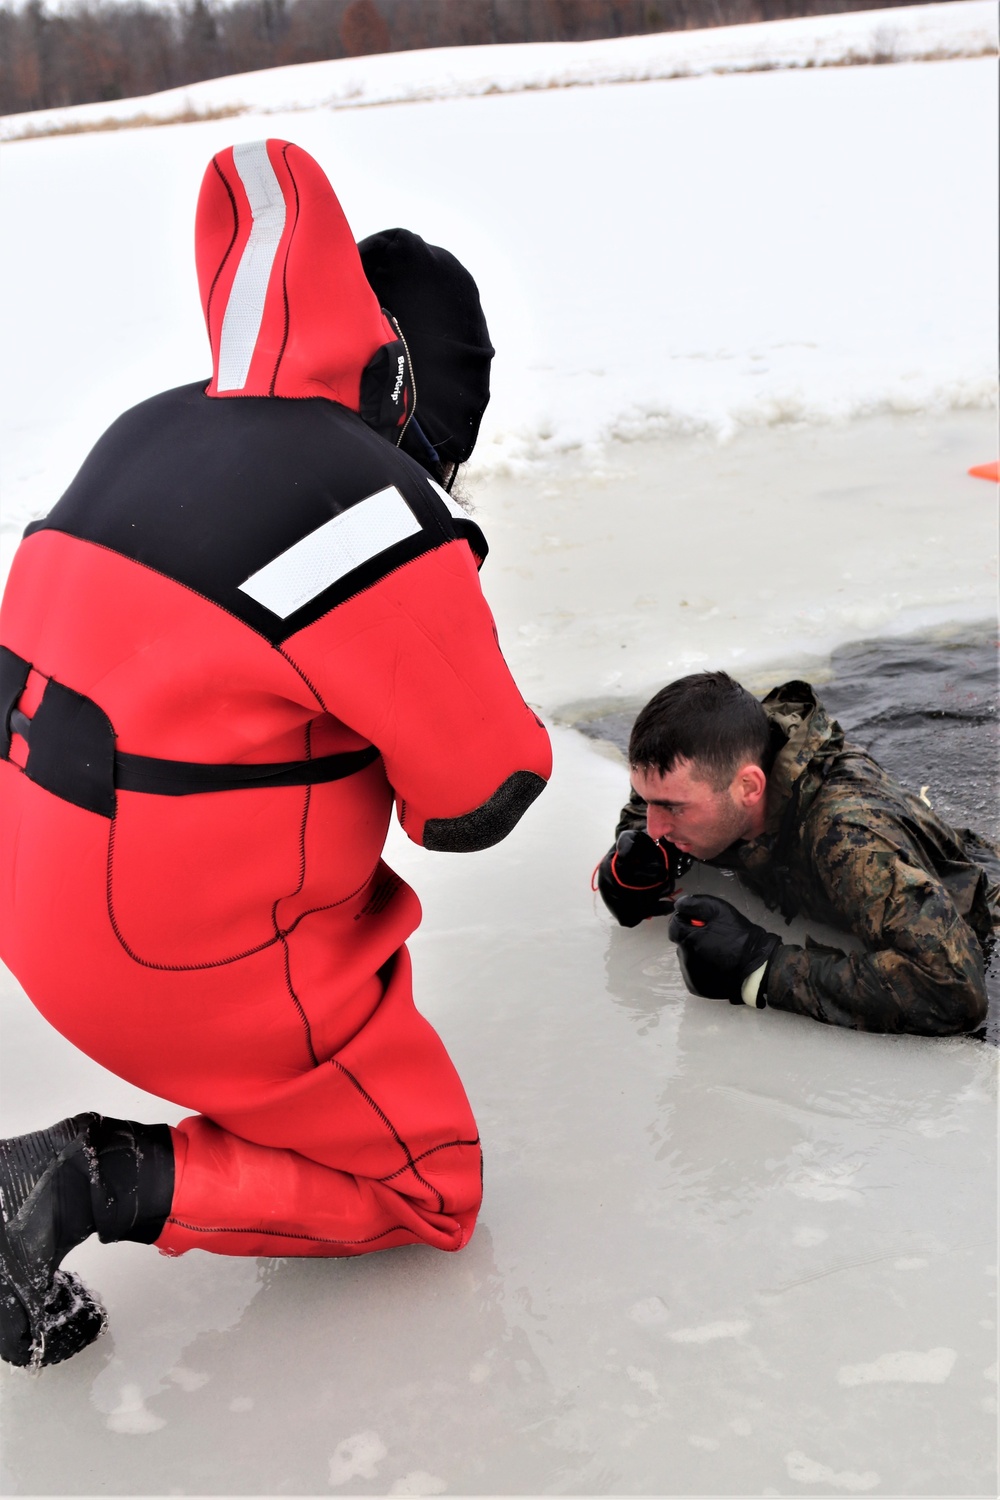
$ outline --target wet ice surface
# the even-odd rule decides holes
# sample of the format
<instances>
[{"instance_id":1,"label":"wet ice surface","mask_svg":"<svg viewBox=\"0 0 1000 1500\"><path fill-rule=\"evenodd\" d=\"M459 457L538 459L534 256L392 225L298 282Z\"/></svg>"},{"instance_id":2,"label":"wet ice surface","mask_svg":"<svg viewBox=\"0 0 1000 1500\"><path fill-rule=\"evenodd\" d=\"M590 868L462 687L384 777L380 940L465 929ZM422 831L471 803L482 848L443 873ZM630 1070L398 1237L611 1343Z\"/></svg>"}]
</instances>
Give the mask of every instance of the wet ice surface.
<instances>
[{"instance_id":1,"label":"wet ice surface","mask_svg":"<svg viewBox=\"0 0 1000 1500\"><path fill-rule=\"evenodd\" d=\"M925 791L936 810L948 821L961 826L969 824L995 841L1000 835L1000 767L998 763L997 632L995 620L974 629L940 632L936 637L866 642L833 653L829 682L822 687L823 699L840 719L851 738L864 746L905 785Z\"/></svg>"},{"instance_id":2,"label":"wet ice surface","mask_svg":"<svg viewBox=\"0 0 1000 1500\"><path fill-rule=\"evenodd\" d=\"M553 784L504 845L470 858L425 853L393 832L387 858L419 890L425 918L412 943L417 1001L442 1034L465 1080L485 1141L486 1193L481 1225L467 1250L453 1257L417 1248L335 1263L158 1256L146 1246L85 1244L67 1262L107 1303L109 1332L82 1356L35 1376L3 1369L5 1494L510 1494L527 1493L991 1495L996 1494L996 1053L974 1041L860 1036L769 1009L759 1013L686 995L661 920L618 930L589 888L627 787L619 758L557 723ZM888 423L846 433L788 433L783 464L755 437L744 447L665 446L660 465L669 503L640 547L623 548L635 473L653 474L652 449L612 453L588 474L492 482L482 495L482 519L495 548L483 576L507 654L527 693L549 714L576 699L581 718L615 710L703 655L761 685L800 673L839 680L828 649L883 629L986 617L991 563L995 490L961 473L988 451L989 419L962 415L932 424ZM3 990L2 1127L10 1135L81 1109L175 1122L181 1113L107 1075L47 1028L8 979ZM771 464L770 526L722 531L712 511L712 472L743 466L729 493L752 507L759 464ZM840 496L798 504L779 479L810 443ZM889 472L900 453L913 455L905 493L855 494L870 457ZM821 544L831 513L853 526L854 578L839 604L840 541ZM681 493L701 520L681 546L673 531ZM717 871L704 877L754 917L762 912ZM639 664L610 685L611 656L624 642ZM698 623L682 624L678 598L706 602ZM649 598L644 606L627 591L632 558ZM807 591L793 565L808 550L814 581ZM952 486L932 527L934 484ZM607 613L621 600L619 636L607 636ZM865 666L856 679L870 693L878 677ZM868 609L886 611L866 628L854 622ZM822 619L797 614L808 593ZM877 662L908 649L894 639Z\"/></svg>"},{"instance_id":3,"label":"wet ice surface","mask_svg":"<svg viewBox=\"0 0 1000 1500\"><path fill-rule=\"evenodd\" d=\"M571 456L562 465L484 483L473 492L492 551L482 576L511 669L529 700L571 721L640 703L667 680L704 667L724 667L757 689L796 675L820 682L829 676L829 653L848 642L996 619L997 561L996 486L968 476L966 469L996 447L996 421L991 411L957 411L932 417L878 416L841 426L792 424L745 431L728 444L691 437L617 443Z\"/></svg>"},{"instance_id":4,"label":"wet ice surface","mask_svg":"<svg viewBox=\"0 0 1000 1500\"><path fill-rule=\"evenodd\" d=\"M481 1226L467 1251L453 1258L414 1248L347 1262L233 1261L196 1252L171 1262L142 1247L86 1245L69 1260L108 1304L110 1332L78 1359L31 1379L4 1371L7 1493L359 1493L994 1494L995 1111L992 1051L974 1043L855 1035L778 1012L753 1012L688 997L658 922L629 933L612 927L589 890L589 874L621 797L621 770L568 728L555 730L556 778L523 832L468 864L393 843L391 861L421 888L426 918L413 943L417 995L450 1046L475 1104L486 1148L486 1197ZM17 1129L39 1122L38 1077L46 1077L47 1113L90 1105L156 1119L163 1111L77 1056L8 995L6 1120Z\"/></svg>"}]
</instances>

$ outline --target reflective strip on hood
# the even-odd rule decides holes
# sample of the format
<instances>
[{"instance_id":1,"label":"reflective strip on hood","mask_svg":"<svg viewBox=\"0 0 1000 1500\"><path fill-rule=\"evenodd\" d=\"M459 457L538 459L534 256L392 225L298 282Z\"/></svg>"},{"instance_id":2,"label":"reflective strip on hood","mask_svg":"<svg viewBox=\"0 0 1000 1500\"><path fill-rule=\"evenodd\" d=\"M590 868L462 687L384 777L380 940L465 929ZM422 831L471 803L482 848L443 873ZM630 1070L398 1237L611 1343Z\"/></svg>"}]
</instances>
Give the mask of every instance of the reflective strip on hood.
<instances>
[{"instance_id":1,"label":"reflective strip on hood","mask_svg":"<svg viewBox=\"0 0 1000 1500\"><path fill-rule=\"evenodd\" d=\"M225 310L220 343L217 388L220 392L242 390L246 383L263 316L268 284L286 220L285 200L267 154L265 140L237 145L233 149L233 161L248 198L253 220L249 238L244 248Z\"/></svg>"},{"instance_id":2,"label":"reflective strip on hood","mask_svg":"<svg viewBox=\"0 0 1000 1500\"><path fill-rule=\"evenodd\" d=\"M324 397L358 412L362 406L361 382L376 356L398 339L366 277L354 238L339 201L319 163L295 144L272 138L218 151L207 168L199 197L195 241L199 285L213 357L214 376L205 393L210 397ZM380 388L366 393L366 405L381 410L382 384L396 377L395 362L382 358L368 381Z\"/></svg>"}]
</instances>

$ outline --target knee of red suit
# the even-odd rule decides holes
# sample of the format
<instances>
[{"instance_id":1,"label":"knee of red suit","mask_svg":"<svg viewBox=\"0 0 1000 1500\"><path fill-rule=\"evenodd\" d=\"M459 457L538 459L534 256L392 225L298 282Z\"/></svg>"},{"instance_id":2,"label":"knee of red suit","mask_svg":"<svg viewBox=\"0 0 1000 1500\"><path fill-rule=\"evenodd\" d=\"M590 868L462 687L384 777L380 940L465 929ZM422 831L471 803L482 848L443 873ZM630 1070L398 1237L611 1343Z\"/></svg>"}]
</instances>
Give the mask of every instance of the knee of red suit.
<instances>
[{"instance_id":1,"label":"knee of red suit","mask_svg":"<svg viewBox=\"0 0 1000 1500\"><path fill-rule=\"evenodd\" d=\"M193 1117L171 1130L176 1166L175 1186L169 1214L155 1243L162 1253L176 1255L198 1248L220 1254L246 1256L345 1257L419 1242L443 1251L458 1251L470 1240L481 1203L482 1169L479 1142L458 1142L420 1163L404 1184L366 1178L314 1162L293 1151L257 1145L230 1134L202 1117Z\"/></svg>"}]
</instances>

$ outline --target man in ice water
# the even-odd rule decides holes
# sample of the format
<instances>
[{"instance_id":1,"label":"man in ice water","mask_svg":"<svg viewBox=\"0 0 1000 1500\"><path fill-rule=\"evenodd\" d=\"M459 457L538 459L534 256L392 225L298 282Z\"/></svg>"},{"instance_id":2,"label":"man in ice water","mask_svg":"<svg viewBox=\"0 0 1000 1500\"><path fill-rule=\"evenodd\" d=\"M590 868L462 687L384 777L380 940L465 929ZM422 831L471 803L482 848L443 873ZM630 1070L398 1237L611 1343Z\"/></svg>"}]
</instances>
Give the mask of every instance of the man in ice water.
<instances>
[{"instance_id":1,"label":"man in ice water","mask_svg":"<svg viewBox=\"0 0 1000 1500\"><path fill-rule=\"evenodd\" d=\"M724 672L703 672L675 681L656 694L637 717L628 747L632 792L616 829L617 841L599 866L599 892L621 925L634 926L647 917L669 914L668 937L677 944L682 974L691 993L760 1009L769 1006L799 1013L826 1023L870 1031L944 1035L977 1029L987 1014L983 956L1000 922L997 850L969 829L953 829L890 777L863 750L848 743L808 684L794 680L772 690L761 703ZM706 894L674 897L677 881L696 859L737 872L742 882L787 919L798 915L836 926L860 938L864 951L846 953L832 947L790 944L746 918L726 901Z\"/></svg>"},{"instance_id":2,"label":"man in ice water","mask_svg":"<svg viewBox=\"0 0 1000 1500\"><path fill-rule=\"evenodd\" d=\"M452 255L401 229L381 232L358 245L318 163L294 145L269 139L221 151L208 166L199 202L195 245L214 376L141 403L109 428L51 514L30 527L14 561L0 619L0 953L43 1015L82 1050L136 1085L195 1112L174 1128L85 1114L0 1144L0 1357L15 1365L51 1364L82 1350L103 1328L103 1308L60 1261L87 1236L255 1256L342 1256L415 1243L456 1251L471 1237L481 1198L480 1141L464 1089L439 1038L414 1007L406 939L420 921L418 898L380 859L393 803L407 836L427 849L467 853L508 835L551 773L549 738L508 674L476 572L487 551L481 531L449 497L456 469L471 454L487 399L492 349L474 280Z\"/></svg>"}]
</instances>

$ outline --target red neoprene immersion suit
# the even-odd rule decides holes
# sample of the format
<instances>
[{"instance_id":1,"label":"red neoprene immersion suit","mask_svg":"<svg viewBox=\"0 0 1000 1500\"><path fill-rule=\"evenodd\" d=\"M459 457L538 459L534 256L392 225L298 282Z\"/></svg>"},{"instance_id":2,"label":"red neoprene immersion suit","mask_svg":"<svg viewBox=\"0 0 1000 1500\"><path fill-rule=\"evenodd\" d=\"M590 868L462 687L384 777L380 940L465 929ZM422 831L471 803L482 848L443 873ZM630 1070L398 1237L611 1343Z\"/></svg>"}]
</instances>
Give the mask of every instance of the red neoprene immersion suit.
<instances>
[{"instance_id":1,"label":"red neoprene immersion suit","mask_svg":"<svg viewBox=\"0 0 1000 1500\"><path fill-rule=\"evenodd\" d=\"M405 345L370 290L338 201L318 165L298 148L273 139L220 152L207 171L197 218L198 271L213 355L214 379L164 393L124 414L104 435L51 515L30 527L14 561L0 619L1 953L43 1015L78 1047L127 1080L196 1112L173 1132L177 1185L159 1247L175 1253L195 1247L232 1254L343 1255L419 1241L454 1250L469 1239L481 1197L480 1143L465 1092L438 1037L413 1006L405 940L420 920L417 898L379 859L393 803L407 835L427 848L470 851L504 838L550 774L549 739L507 672L476 570L486 550L479 530L393 441L413 407Z\"/></svg>"}]
</instances>

